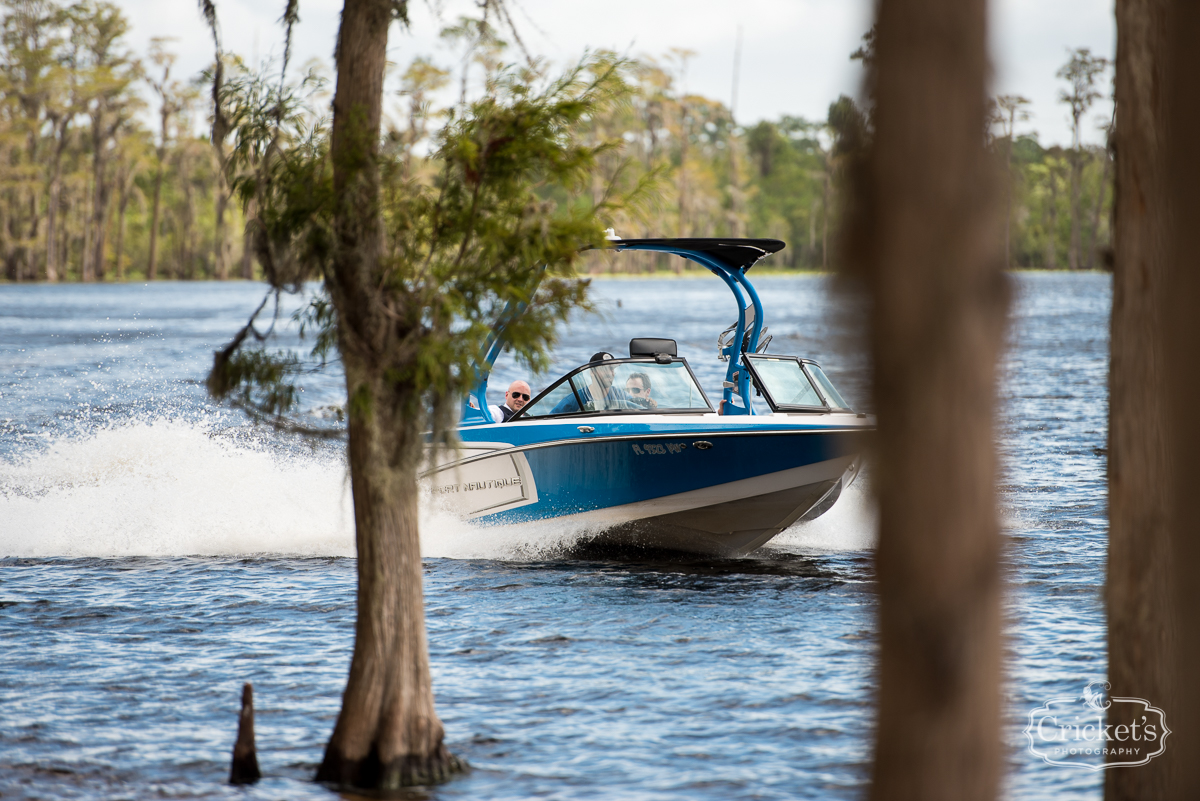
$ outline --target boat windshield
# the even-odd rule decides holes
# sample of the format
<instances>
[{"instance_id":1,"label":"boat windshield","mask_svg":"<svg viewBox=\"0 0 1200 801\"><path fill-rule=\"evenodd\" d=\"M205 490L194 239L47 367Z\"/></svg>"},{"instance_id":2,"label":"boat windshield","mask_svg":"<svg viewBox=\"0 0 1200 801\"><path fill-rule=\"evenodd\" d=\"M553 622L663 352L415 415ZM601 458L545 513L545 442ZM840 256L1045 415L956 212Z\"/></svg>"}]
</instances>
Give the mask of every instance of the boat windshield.
<instances>
[{"instance_id":1,"label":"boat windshield","mask_svg":"<svg viewBox=\"0 0 1200 801\"><path fill-rule=\"evenodd\" d=\"M847 409L848 405L817 364L788 356L769 356L761 354L747 354L746 359L756 382L766 395L773 409L802 411L807 410Z\"/></svg>"},{"instance_id":2,"label":"boat windshield","mask_svg":"<svg viewBox=\"0 0 1200 801\"><path fill-rule=\"evenodd\" d=\"M613 360L584 367L562 379L521 411L518 419L536 418L556 415L613 412L669 413L674 412L710 412L712 408L684 360L676 359L667 363L645 360Z\"/></svg>"}]
</instances>

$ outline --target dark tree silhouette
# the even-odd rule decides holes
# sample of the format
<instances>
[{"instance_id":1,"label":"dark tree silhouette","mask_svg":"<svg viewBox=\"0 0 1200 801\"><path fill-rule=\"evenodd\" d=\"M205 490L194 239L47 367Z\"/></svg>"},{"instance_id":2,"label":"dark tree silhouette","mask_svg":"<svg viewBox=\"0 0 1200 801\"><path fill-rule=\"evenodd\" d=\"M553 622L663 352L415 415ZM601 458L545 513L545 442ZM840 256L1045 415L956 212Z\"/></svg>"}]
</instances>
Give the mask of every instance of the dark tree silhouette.
<instances>
[{"instance_id":1,"label":"dark tree silhouette","mask_svg":"<svg viewBox=\"0 0 1200 801\"><path fill-rule=\"evenodd\" d=\"M1173 466L1171 535L1172 599L1177 647L1172 657L1174 694L1171 703L1176 739L1171 745L1171 761L1176 770L1166 798L1177 800L1200 798L1200 693L1195 670L1200 663L1200 639L1195 632L1195 623L1200 614L1200 512L1195 501L1196 486L1200 486L1200 424L1195 407L1200 391L1200 318L1194 306L1200 298L1200 241L1196 225L1200 215L1200 156L1195 145L1196 130L1200 129L1200 53L1195 45L1200 37L1200 6L1190 0L1174 0L1170 28L1166 164L1170 166L1167 189L1170 214L1168 277L1166 284L1166 364L1171 442L1170 458Z\"/></svg>"},{"instance_id":2,"label":"dark tree silhouette","mask_svg":"<svg viewBox=\"0 0 1200 801\"><path fill-rule=\"evenodd\" d=\"M1170 555L1167 496L1169 491L1167 407L1162 389L1165 377L1163 330L1156 322L1160 317L1166 267L1166 221L1162 213L1165 94L1157 90L1165 80L1166 16L1169 0L1122 0L1117 6L1116 98L1120 108L1114 134L1117 152L1114 206L1114 267L1111 335L1110 408L1108 463L1110 524L1107 591L1111 695L1150 698L1157 706L1166 704L1170 669L1169 584ZM1171 767L1169 756L1136 768L1111 770L1106 773L1106 796L1111 799L1164 799ZM1135 711L1127 705L1115 705L1108 720L1117 725L1131 723Z\"/></svg>"},{"instance_id":3,"label":"dark tree silhouette","mask_svg":"<svg viewBox=\"0 0 1200 801\"><path fill-rule=\"evenodd\" d=\"M987 115L986 0L882 0L878 5L874 66L875 130L847 240L851 259L862 272L871 302L870 338L879 433L877 460L881 526L877 560L880 600L880 693L871 799L993 799L1000 778L1001 581L999 563L1000 536L996 504L997 459L993 445L996 367L1003 340L1008 291L1003 271L997 180L983 137Z\"/></svg>"},{"instance_id":4,"label":"dark tree silhouette","mask_svg":"<svg viewBox=\"0 0 1200 801\"><path fill-rule=\"evenodd\" d=\"M1163 708L1172 731L1164 755L1137 769L1107 771L1105 797L1111 801L1200 798L1200 770L1195 755L1200 747L1200 707L1195 678L1200 651L1193 627L1200 608L1200 520L1194 498L1200 474L1200 429L1194 409L1200 390L1200 321L1194 306L1200 295L1200 261L1195 232L1200 213L1200 160L1193 141L1200 118L1200 56L1194 44L1200 32L1200 8L1185 0L1123 0L1117 3L1116 120L1115 133L1114 274L1109 451L1110 526L1108 572L1109 677L1112 695L1144 698ZM1130 705L1114 705L1107 722L1119 725L1131 719Z\"/></svg>"}]
</instances>

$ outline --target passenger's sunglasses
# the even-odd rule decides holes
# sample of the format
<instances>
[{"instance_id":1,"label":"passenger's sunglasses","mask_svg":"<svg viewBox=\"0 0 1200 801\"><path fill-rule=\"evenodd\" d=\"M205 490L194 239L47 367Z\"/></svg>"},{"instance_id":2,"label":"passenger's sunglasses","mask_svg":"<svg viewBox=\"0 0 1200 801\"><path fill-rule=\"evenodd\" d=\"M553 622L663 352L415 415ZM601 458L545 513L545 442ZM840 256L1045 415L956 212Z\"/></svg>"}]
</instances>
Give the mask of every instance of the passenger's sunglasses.
<instances>
[{"instance_id":1,"label":"passenger's sunglasses","mask_svg":"<svg viewBox=\"0 0 1200 801\"><path fill-rule=\"evenodd\" d=\"M518 392L510 392L513 398L527 401L531 399L531 395Z\"/></svg>"},{"instance_id":2,"label":"passenger's sunglasses","mask_svg":"<svg viewBox=\"0 0 1200 801\"><path fill-rule=\"evenodd\" d=\"M636 394L641 395L645 390L641 387L627 387L627 391L632 394Z\"/></svg>"}]
</instances>

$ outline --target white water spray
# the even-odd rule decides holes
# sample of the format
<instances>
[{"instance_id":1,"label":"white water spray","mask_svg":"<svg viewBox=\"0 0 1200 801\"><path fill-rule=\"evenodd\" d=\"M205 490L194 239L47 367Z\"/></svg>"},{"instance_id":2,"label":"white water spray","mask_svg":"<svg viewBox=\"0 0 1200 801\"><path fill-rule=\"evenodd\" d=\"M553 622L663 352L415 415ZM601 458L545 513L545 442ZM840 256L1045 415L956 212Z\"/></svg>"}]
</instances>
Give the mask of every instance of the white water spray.
<instances>
[{"instance_id":1,"label":"white water spray","mask_svg":"<svg viewBox=\"0 0 1200 801\"><path fill-rule=\"evenodd\" d=\"M106 427L86 435L55 440L46 448L0 463L0 557L353 556L355 552L352 503L344 458L335 454L284 454L252 434L217 433L206 423L159 419ZM560 557L575 544L597 533L595 529L551 520L500 526L473 525L438 506L425 494L420 515L423 557L531 561ZM854 550L873 545L876 528L873 507L858 480L830 511L816 521L797 525L771 543L795 549Z\"/></svg>"}]
</instances>

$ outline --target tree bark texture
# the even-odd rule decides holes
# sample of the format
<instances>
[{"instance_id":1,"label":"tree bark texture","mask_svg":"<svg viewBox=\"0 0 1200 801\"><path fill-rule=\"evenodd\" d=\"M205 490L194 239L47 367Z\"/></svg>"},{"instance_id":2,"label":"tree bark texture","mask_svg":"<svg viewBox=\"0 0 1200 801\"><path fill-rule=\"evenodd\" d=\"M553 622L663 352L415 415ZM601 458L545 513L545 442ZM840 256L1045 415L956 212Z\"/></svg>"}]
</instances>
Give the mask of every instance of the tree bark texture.
<instances>
[{"instance_id":1,"label":"tree bark texture","mask_svg":"<svg viewBox=\"0 0 1200 801\"><path fill-rule=\"evenodd\" d=\"M358 576L358 601L355 646L342 708L316 779L336 785L385 789L440 782L463 767L443 745L444 730L435 710L425 628L418 523L417 471L423 455L424 438L417 414L421 400L397 375L404 372L406 354L402 339L421 313L400 314L386 307L380 279L383 232L378 203L380 178L377 162L388 32L394 9L391 0L345 0L336 55L337 76L331 149L334 168L336 254L327 285L339 317L338 336L347 380L350 470L355 512Z\"/></svg>"},{"instance_id":2,"label":"tree bark texture","mask_svg":"<svg viewBox=\"0 0 1200 801\"><path fill-rule=\"evenodd\" d=\"M1164 382L1164 332L1159 321L1167 262L1167 225L1163 205L1163 153L1168 0L1118 0L1116 7L1118 26L1115 89L1119 111L1115 126L1114 264L1110 356L1110 405L1108 467L1110 527L1106 590L1111 696L1144 698L1165 709L1170 727L1171 711L1167 705L1170 677L1169 585L1165 580L1170 569L1168 426ZM1171 771L1168 754L1141 767L1106 770L1106 799L1165 799ZM1132 723L1136 711L1129 704L1115 704L1109 711L1109 722L1118 725Z\"/></svg>"},{"instance_id":3,"label":"tree bark texture","mask_svg":"<svg viewBox=\"0 0 1200 801\"><path fill-rule=\"evenodd\" d=\"M878 430L880 538L877 554L880 613L880 691L871 798L966 801L995 798L1001 771L1001 615L1000 536L996 500L997 460L993 424L997 362L1001 352L1009 293L1004 273L998 178L983 143L989 70L986 40L987 0L880 0L877 6L876 135L852 210L851 259L862 269L871 300L870 336Z\"/></svg>"},{"instance_id":4,"label":"tree bark texture","mask_svg":"<svg viewBox=\"0 0 1200 801\"><path fill-rule=\"evenodd\" d=\"M1105 797L1110 801L1200 798L1200 769L1194 756L1200 749L1200 707L1194 674L1200 655L1193 624L1200 610L1200 522L1194 498L1200 475L1200 429L1195 418L1195 401L1200 389L1200 321L1194 309L1200 297L1200 272L1195 227L1200 217L1200 165L1194 142L1200 98L1200 58L1193 43L1200 32L1200 9L1183 0L1119 0L1116 7L1118 30L1116 85L1118 109L1115 132L1114 269L1110 387L1109 479L1110 521L1107 593L1111 695L1144 698L1164 710L1171 733L1162 756L1141 767L1106 771ZM1133 717L1123 704L1113 704L1107 721L1118 725Z\"/></svg>"},{"instance_id":5,"label":"tree bark texture","mask_svg":"<svg viewBox=\"0 0 1200 801\"><path fill-rule=\"evenodd\" d=\"M1165 356L1169 404L1170 460L1173 470L1171 509L1171 537L1172 599L1176 636L1173 657L1173 696L1170 701L1175 741L1169 744L1172 784L1167 799L1200 799L1200 690L1196 681L1196 669L1200 662L1200 640L1195 629L1200 610L1200 516L1195 497L1200 481L1200 426L1195 409L1200 393L1200 318L1195 308L1200 299L1200 236L1196 235L1200 212L1200 156L1196 148L1196 132L1200 123L1200 53L1195 46L1200 34L1200 7L1192 0L1175 0L1170 25L1169 97L1166 157L1171 228L1166 291L1167 330Z\"/></svg>"}]
</instances>

